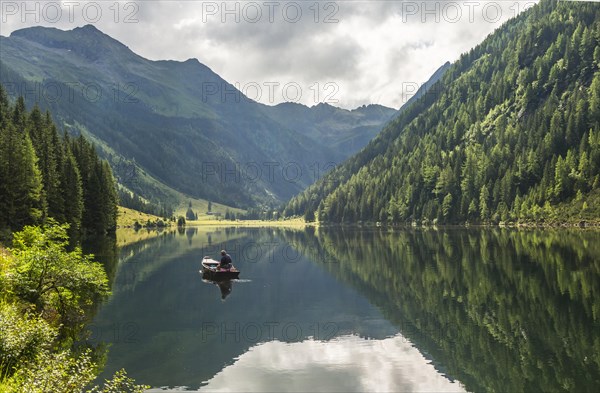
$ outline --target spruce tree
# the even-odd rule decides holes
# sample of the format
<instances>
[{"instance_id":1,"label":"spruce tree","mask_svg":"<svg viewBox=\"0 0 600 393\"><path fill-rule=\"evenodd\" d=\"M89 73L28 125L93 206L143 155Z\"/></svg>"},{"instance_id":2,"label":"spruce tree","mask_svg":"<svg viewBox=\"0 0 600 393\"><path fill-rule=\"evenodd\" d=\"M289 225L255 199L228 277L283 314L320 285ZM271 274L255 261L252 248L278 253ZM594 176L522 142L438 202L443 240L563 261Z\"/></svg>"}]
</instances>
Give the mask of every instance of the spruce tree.
<instances>
[{"instance_id":1,"label":"spruce tree","mask_svg":"<svg viewBox=\"0 0 600 393\"><path fill-rule=\"evenodd\" d=\"M42 181L41 174L37 166L37 158L28 134L23 129L19 130L12 124L7 124L0 132L0 180L0 225L16 230L20 229L25 225L39 223L42 217L42 206L40 202L42 187Z\"/></svg>"},{"instance_id":2,"label":"spruce tree","mask_svg":"<svg viewBox=\"0 0 600 393\"><path fill-rule=\"evenodd\" d=\"M62 198L66 203L64 211L64 221L70 225L69 231L71 234L80 232L82 222L83 206L83 194L80 171L77 165L75 158L72 153L69 139L66 135L63 144L63 148L64 156L62 161L61 182L61 194Z\"/></svg>"}]
</instances>

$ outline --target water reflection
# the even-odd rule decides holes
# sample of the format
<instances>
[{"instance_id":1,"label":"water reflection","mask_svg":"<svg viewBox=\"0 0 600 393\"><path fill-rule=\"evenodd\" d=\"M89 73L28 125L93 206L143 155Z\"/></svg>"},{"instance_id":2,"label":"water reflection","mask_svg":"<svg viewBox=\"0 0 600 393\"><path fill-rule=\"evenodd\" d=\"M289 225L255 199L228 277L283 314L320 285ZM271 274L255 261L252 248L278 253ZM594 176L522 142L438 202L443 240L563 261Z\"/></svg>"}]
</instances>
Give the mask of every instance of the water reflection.
<instances>
[{"instance_id":1,"label":"water reflection","mask_svg":"<svg viewBox=\"0 0 600 393\"><path fill-rule=\"evenodd\" d=\"M396 391L409 392L461 392L465 390L458 381L452 381L437 372L433 365L408 341L403 336L399 335L381 340L369 340L353 335L337 337L329 341L308 340L298 343L287 343L279 341L272 341L256 345L237 358L233 364L226 367L207 382L199 391L270 392L308 391L325 392L392 392ZM150 392L158 392L163 390L155 389Z\"/></svg>"},{"instance_id":2,"label":"water reflection","mask_svg":"<svg viewBox=\"0 0 600 393\"><path fill-rule=\"evenodd\" d=\"M203 279L204 283L212 284L218 287L220 291L221 295L221 300L225 300L231 293L233 289L233 280L211 281L213 280Z\"/></svg>"},{"instance_id":3,"label":"water reflection","mask_svg":"<svg viewBox=\"0 0 600 393\"><path fill-rule=\"evenodd\" d=\"M393 232L321 230L318 236L289 234L308 254L316 250L341 263L322 264L326 269L341 280L357 288L382 310L383 314L422 350L430 354L444 372L462 381L469 391L487 391L596 391L600 385L600 237L599 232L558 230L495 230L405 230Z\"/></svg>"},{"instance_id":4,"label":"water reflection","mask_svg":"<svg viewBox=\"0 0 600 393\"><path fill-rule=\"evenodd\" d=\"M112 283L115 277L118 260L118 256L119 252L114 234L113 235L101 236L90 236L86 237L81 240L81 246L84 253L94 255L94 260L102 264L106 272L110 283Z\"/></svg>"},{"instance_id":5,"label":"water reflection","mask_svg":"<svg viewBox=\"0 0 600 393\"><path fill-rule=\"evenodd\" d=\"M157 387L162 386L235 390L331 390L318 381L340 381L337 390L351 389L343 383L356 383L354 390L491 390L508 391L539 390L594 391L600 387L600 234L587 231L447 230L404 230L396 231L323 229L303 230L227 228L195 231L172 232L121 249L113 287L113 297L101 309L94 322L96 341L112 343L104 376L124 367L139 381ZM227 248L245 278L216 289L201 280L200 261L204 255L214 255Z\"/></svg>"}]
</instances>

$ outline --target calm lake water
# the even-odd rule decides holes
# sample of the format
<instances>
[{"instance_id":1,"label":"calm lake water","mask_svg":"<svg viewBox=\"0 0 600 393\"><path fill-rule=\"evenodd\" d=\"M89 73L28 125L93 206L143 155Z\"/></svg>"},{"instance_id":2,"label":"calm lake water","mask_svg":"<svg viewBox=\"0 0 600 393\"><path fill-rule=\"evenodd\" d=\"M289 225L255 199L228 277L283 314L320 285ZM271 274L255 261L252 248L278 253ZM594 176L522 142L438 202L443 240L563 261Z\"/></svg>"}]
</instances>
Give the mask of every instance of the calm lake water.
<instances>
[{"instance_id":1,"label":"calm lake water","mask_svg":"<svg viewBox=\"0 0 600 393\"><path fill-rule=\"evenodd\" d=\"M108 273L112 276L112 296L100 307L90 327L92 343L107 349L103 379L122 367L140 383L151 385L153 391L475 391L598 391L600 387L600 232L571 230L446 229L366 230L318 229L299 230L234 228L222 229L186 228L119 248ZM221 248L228 249L241 273L240 279L220 285L203 281L199 269L203 255L217 256Z\"/></svg>"}]
</instances>

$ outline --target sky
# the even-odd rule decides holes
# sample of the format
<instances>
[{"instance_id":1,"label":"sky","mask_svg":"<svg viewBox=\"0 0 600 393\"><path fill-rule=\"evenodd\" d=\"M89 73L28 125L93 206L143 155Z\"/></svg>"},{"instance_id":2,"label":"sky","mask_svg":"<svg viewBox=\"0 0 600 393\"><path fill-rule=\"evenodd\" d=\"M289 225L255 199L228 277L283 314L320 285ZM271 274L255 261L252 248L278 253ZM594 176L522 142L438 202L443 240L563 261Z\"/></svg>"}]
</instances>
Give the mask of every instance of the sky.
<instances>
[{"instance_id":1,"label":"sky","mask_svg":"<svg viewBox=\"0 0 600 393\"><path fill-rule=\"evenodd\" d=\"M222 1L169 0L165 1L14 1L0 0L0 35L8 36L14 30L34 26L46 26L69 30L89 23L123 43L139 55L152 60L184 60L196 58L252 99L270 105L290 101L312 106L322 102L349 109L368 104L380 104L395 108L400 108L434 72L447 61L455 61L463 53L475 46L504 22L536 3L521 0L479 1L402 1L398 0L288 1Z\"/></svg>"}]
</instances>

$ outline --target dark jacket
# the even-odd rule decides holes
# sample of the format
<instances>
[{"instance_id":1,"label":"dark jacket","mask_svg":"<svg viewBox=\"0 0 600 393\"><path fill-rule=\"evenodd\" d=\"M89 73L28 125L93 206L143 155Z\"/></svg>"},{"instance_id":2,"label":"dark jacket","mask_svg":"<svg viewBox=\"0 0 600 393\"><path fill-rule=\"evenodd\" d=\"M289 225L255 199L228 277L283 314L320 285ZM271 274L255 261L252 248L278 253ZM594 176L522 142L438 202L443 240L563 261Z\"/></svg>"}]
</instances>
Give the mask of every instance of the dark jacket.
<instances>
[{"instance_id":1,"label":"dark jacket","mask_svg":"<svg viewBox=\"0 0 600 393\"><path fill-rule=\"evenodd\" d=\"M220 261L220 265L218 265L222 268L231 268L232 264L232 260L229 254L225 254L221 259Z\"/></svg>"}]
</instances>

